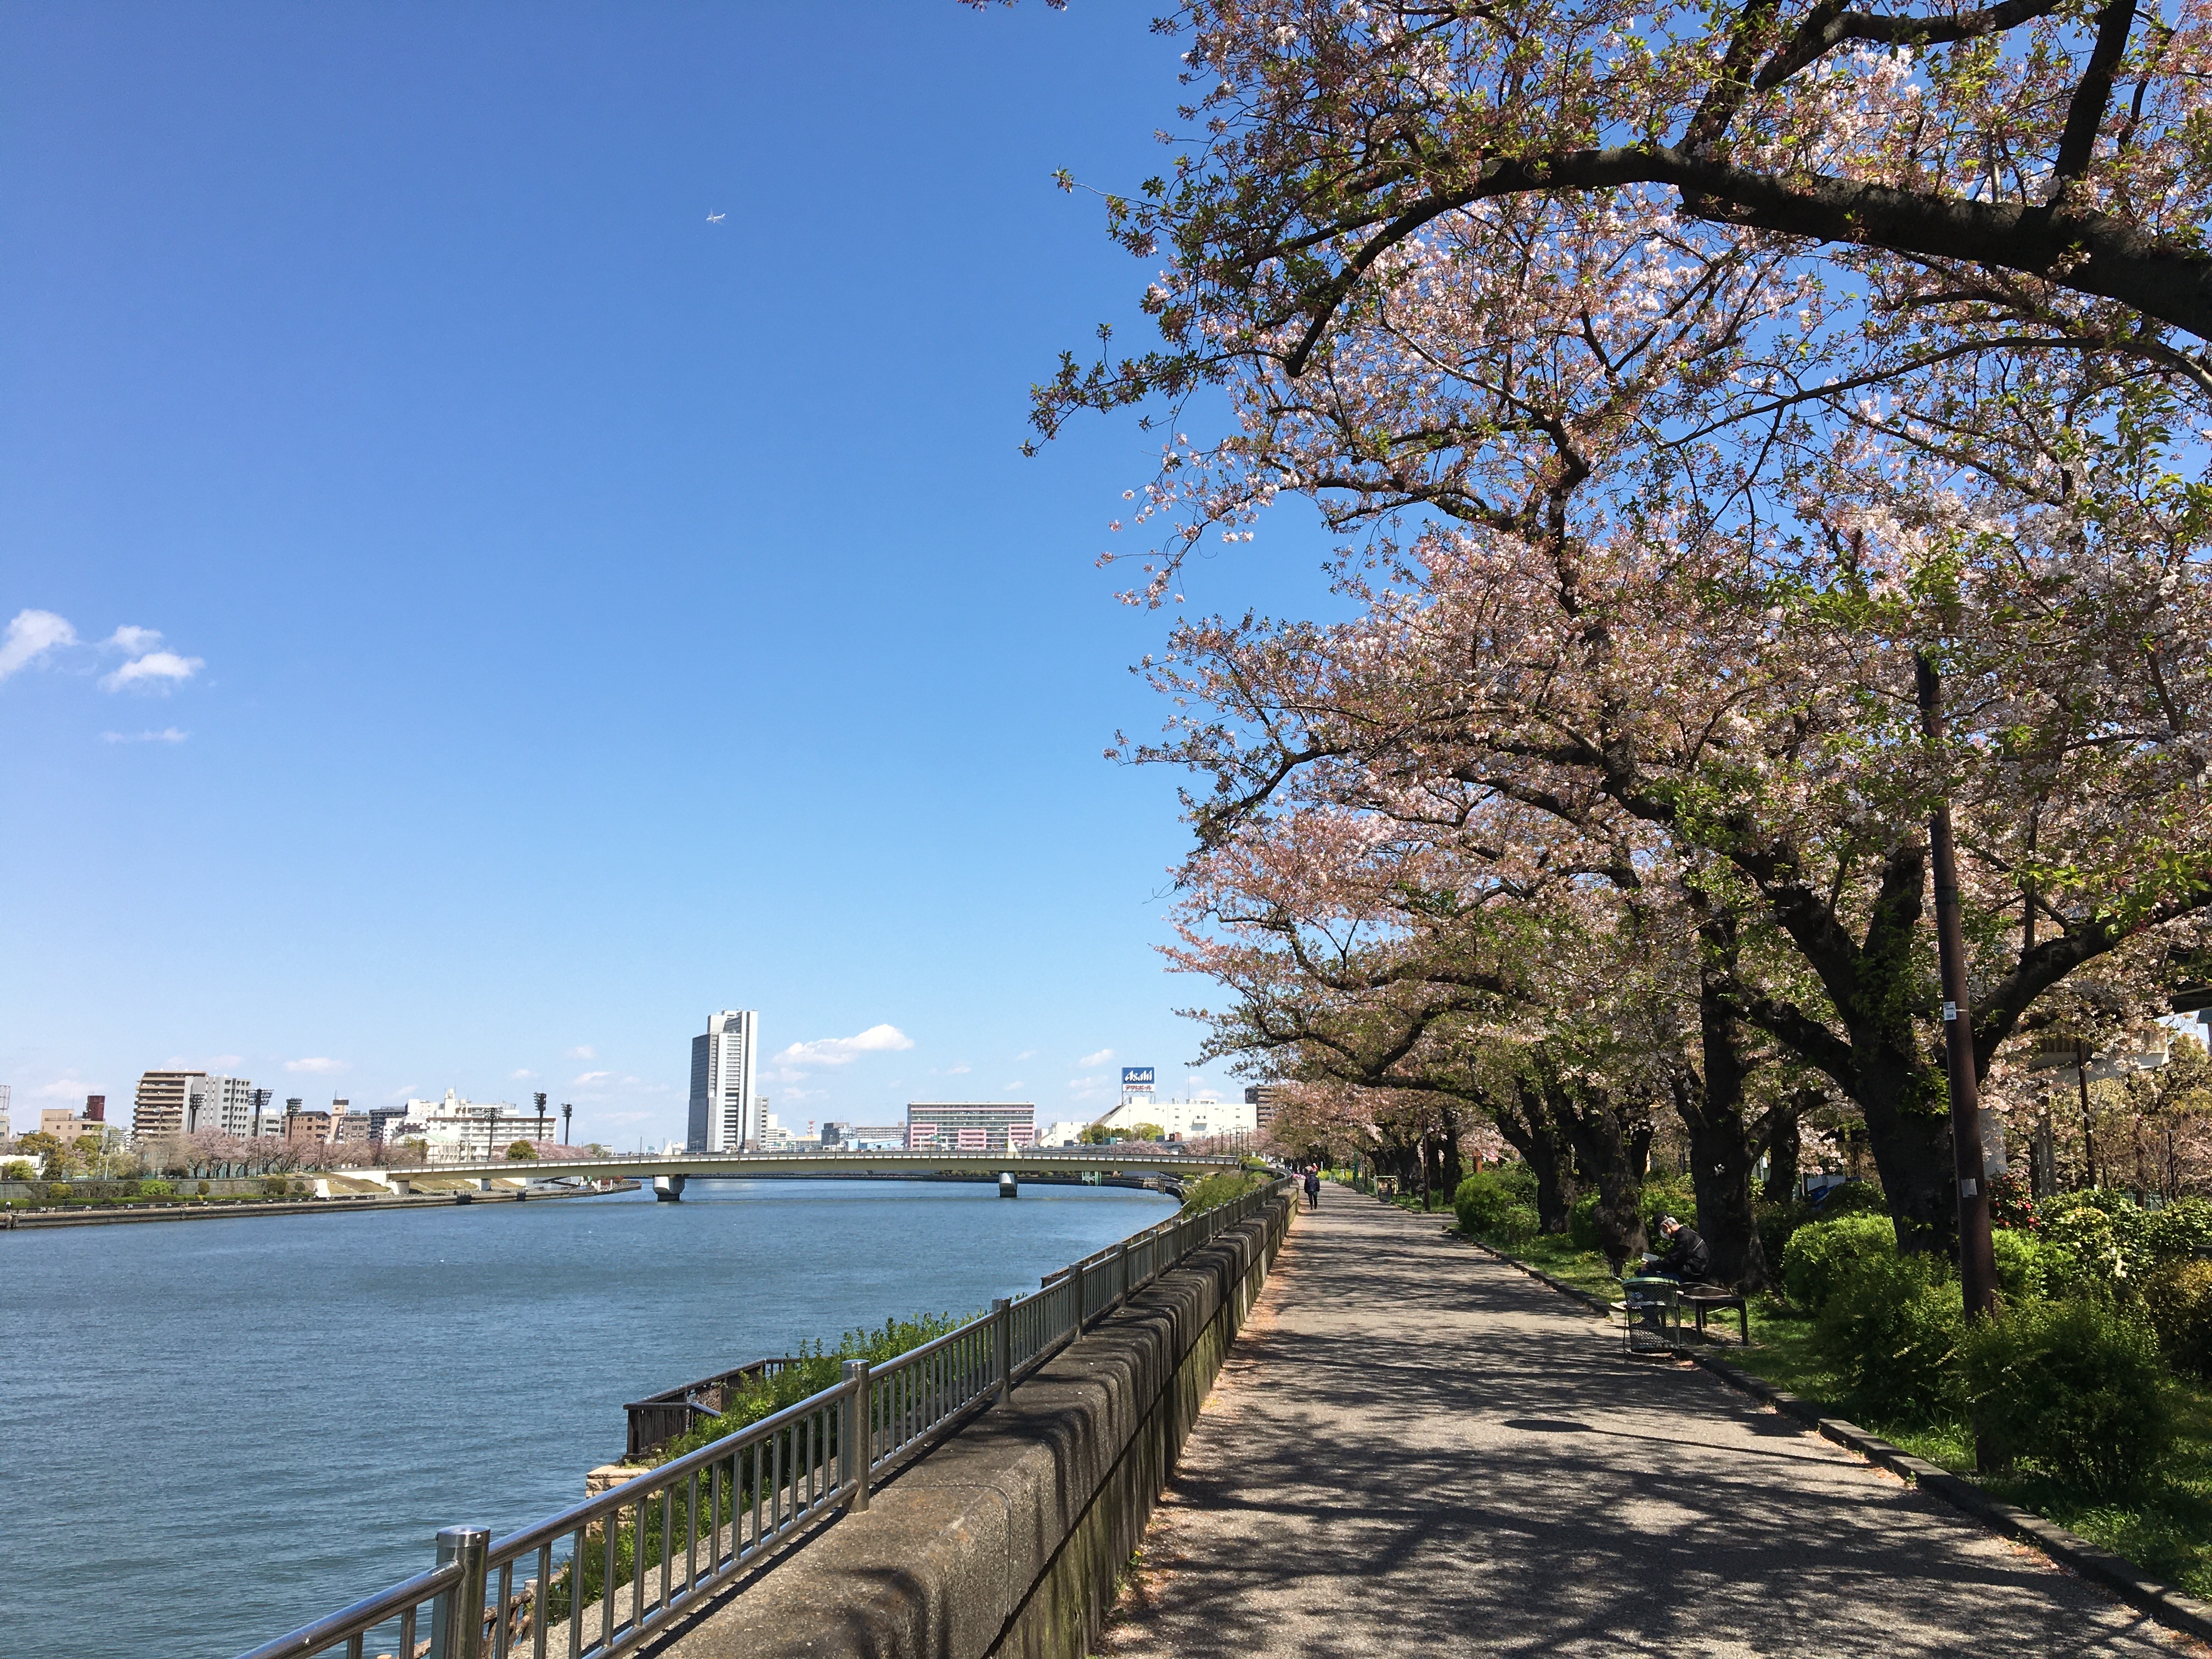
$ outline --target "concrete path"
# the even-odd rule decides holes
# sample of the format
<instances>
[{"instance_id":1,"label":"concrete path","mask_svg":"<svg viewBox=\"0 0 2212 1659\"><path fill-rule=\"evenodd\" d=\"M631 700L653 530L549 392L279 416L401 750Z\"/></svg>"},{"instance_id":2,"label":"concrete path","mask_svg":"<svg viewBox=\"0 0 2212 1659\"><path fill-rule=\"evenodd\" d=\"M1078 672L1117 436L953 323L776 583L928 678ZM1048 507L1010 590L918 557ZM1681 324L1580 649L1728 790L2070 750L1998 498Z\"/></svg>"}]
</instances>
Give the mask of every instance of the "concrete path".
<instances>
[{"instance_id":1,"label":"concrete path","mask_svg":"<svg viewBox=\"0 0 2212 1659\"><path fill-rule=\"evenodd\" d=\"M1330 1186L1317 1214L1302 1216L1195 1431L1145 1544L1143 1565L1103 1646L1110 1656L1395 1656L1422 1653L1614 1655L2115 1655L2204 1653L2060 1570L1690 1366L1626 1358L1617 1334L1571 1302L1442 1233L1448 1217L1417 1218Z\"/></svg>"}]
</instances>

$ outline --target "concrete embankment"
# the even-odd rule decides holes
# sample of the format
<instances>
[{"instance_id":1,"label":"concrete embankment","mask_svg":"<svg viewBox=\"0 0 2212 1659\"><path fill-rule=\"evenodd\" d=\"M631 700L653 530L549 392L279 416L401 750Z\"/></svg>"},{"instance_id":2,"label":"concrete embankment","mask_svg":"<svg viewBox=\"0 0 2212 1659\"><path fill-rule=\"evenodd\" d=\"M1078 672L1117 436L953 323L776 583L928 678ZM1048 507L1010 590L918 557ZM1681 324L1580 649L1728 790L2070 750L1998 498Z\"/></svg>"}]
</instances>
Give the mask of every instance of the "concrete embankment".
<instances>
[{"instance_id":1,"label":"concrete embankment","mask_svg":"<svg viewBox=\"0 0 2212 1659\"><path fill-rule=\"evenodd\" d=\"M597 1192L544 1191L514 1194L443 1194L415 1197L346 1197L313 1200L202 1203L186 1202L147 1204L144 1207L0 1212L0 1231L60 1227L253 1217L386 1212L422 1208L446 1208L471 1203L489 1205L604 1195L604 1192L637 1191L640 1183L627 1182Z\"/></svg>"},{"instance_id":2,"label":"concrete embankment","mask_svg":"<svg viewBox=\"0 0 2212 1659\"><path fill-rule=\"evenodd\" d=\"M1260 1291L1291 1220L1287 1199L1199 1250L1018 1385L1008 1405L994 1407L878 1488L866 1513L844 1516L643 1650L674 1659L984 1659L985 1656L1079 1659L1092 1649L1125 1565L1237 1331Z\"/></svg>"}]
</instances>

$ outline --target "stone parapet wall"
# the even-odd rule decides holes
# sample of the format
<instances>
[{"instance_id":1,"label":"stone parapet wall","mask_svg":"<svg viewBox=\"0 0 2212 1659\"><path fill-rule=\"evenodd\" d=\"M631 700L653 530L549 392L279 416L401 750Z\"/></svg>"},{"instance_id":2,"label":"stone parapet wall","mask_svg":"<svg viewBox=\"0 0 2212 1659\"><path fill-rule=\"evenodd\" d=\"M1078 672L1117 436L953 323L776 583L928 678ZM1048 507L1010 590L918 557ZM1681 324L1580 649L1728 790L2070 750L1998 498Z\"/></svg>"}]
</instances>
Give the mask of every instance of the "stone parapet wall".
<instances>
[{"instance_id":1,"label":"stone parapet wall","mask_svg":"<svg viewBox=\"0 0 2212 1659\"><path fill-rule=\"evenodd\" d=\"M878 1488L869 1511L843 1516L645 1649L678 1659L1079 1659L1092 1649L1116 1585L1231 1344L1259 1292L1291 1220L1287 1197L1200 1249L1018 1384L1008 1406L994 1407Z\"/></svg>"}]
</instances>

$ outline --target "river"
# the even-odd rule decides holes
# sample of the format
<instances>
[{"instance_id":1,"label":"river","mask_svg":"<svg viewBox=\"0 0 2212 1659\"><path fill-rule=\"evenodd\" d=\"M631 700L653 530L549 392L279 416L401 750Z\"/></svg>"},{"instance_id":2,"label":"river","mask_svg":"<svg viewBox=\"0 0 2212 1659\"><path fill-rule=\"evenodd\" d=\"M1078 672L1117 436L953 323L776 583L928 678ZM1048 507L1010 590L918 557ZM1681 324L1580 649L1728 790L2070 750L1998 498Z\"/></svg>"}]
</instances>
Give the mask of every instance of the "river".
<instances>
[{"instance_id":1,"label":"river","mask_svg":"<svg viewBox=\"0 0 2212 1659\"><path fill-rule=\"evenodd\" d=\"M228 1658L429 1565L438 1528L468 1522L502 1533L582 1498L584 1472L621 1454L626 1401L817 1337L921 1311L969 1313L1173 1212L1170 1200L1129 1189L1028 1186L1010 1203L988 1185L695 1180L680 1205L654 1204L647 1194L345 1216L225 1219L0 1233L0 1652L22 1659Z\"/></svg>"}]
</instances>

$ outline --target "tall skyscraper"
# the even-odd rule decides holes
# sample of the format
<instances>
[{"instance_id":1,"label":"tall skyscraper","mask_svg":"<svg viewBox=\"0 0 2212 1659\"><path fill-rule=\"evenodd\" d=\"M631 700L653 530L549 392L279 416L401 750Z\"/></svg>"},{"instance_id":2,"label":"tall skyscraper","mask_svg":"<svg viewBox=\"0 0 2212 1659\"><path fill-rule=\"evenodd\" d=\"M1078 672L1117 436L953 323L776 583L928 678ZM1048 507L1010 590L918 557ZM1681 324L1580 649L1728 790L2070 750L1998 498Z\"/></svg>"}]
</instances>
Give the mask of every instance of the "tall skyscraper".
<instances>
[{"instance_id":1,"label":"tall skyscraper","mask_svg":"<svg viewBox=\"0 0 2212 1659\"><path fill-rule=\"evenodd\" d=\"M693 1039L687 1151L715 1152L757 1150L762 1131L762 1105L754 1094L758 1016L757 1011L721 1011L710 1016L706 1032Z\"/></svg>"}]
</instances>

